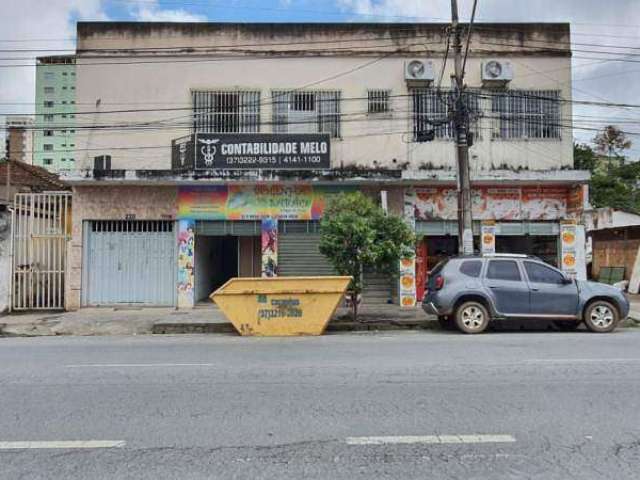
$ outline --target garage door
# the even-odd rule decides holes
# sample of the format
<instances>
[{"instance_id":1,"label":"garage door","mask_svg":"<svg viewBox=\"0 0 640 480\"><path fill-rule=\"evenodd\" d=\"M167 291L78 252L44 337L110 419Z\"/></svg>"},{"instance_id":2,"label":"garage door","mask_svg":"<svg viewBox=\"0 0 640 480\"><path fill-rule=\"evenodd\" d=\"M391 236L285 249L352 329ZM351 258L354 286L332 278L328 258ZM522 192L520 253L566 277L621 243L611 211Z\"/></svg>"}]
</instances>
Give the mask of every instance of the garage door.
<instances>
[{"instance_id":1,"label":"garage door","mask_svg":"<svg viewBox=\"0 0 640 480\"><path fill-rule=\"evenodd\" d=\"M176 265L174 222L170 221L92 221L85 225L85 238L83 282L83 305L140 304L159 306L171 306L175 305Z\"/></svg>"},{"instance_id":2,"label":"garage door","mask_svg":"<svg viewBox=\"0 0 640 480\"><path fill-rule=\"evenodd\" d=\"M319 252L319 246L320 238L318 222L306 221L284 221L279 223L278 250L278 271L280 276L325 276L336 275L327 258Z\"/></svg>"}]
</instances>

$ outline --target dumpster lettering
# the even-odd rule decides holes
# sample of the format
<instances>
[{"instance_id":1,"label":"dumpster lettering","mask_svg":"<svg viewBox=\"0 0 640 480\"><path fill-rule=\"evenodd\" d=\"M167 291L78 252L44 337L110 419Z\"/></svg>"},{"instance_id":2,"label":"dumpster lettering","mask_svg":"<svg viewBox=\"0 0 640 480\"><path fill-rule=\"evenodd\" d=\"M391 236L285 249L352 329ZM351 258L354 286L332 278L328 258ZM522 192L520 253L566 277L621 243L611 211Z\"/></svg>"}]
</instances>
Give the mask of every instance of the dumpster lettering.
<instances>
[{"instance_id":1,"label":"dumpster lettering","mask_svg":"<svg viewBox=\"0 0 640 480\"><path fill-rule=\"evenodd\" d=\"M271 299L270 304L271 308L258 309L258 321L279 318L301 318L303 315L303 311L300 307L300 300L295 298L290 298L286 299Z\"/></svg>"}]
</instances>

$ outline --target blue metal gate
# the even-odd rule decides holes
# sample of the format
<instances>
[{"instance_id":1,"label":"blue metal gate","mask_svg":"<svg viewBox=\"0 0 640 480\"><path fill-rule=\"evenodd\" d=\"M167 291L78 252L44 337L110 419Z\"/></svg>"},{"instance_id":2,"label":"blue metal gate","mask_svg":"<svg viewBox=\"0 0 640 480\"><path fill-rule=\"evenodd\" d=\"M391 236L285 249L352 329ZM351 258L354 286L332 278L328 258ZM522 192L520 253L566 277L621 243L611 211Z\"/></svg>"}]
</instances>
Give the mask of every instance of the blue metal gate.
<instances>
[{"instance_id":1,"label":"blue metal gate","mask_svg":"<svg viewBox=\"0 0 640 480\"><path fill-rule=\"evenodd\" d=\"M173 221L133 221L92 221L85 224L85 243L83 281L83 304L87 306L122 304L140 304L158 306L175 306L176 288L176 240Z\"/></svg>"}]
</instances>

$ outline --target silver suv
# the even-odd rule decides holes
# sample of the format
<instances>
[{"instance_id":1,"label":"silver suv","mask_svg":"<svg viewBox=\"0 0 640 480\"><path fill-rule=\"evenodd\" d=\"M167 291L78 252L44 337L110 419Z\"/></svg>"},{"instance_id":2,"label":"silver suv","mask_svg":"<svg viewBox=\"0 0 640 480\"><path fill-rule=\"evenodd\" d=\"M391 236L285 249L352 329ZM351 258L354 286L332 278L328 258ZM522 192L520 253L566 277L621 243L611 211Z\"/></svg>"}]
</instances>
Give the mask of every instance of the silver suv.
<instances>
[{"instance_id":1,"label":"silver suv","mask_svg":"<svg viewBox=\"0 0 640 480\"><path fill-rule=\"evenodd\" d=\"M552 319L560 328L567 329L577 328L582 321L590 331L603 333L613 331L620 320L625 319L629 312L629 301L618 288L595 282L573 280L560 271L532 256L511 254L496 254L489 256L467 256L450 258L439 263L429 274L422 308L429 314L436 315L444 327L455 326L464 333L479 333L485 331L491 319Z\"/></svg>"}]
</instances>

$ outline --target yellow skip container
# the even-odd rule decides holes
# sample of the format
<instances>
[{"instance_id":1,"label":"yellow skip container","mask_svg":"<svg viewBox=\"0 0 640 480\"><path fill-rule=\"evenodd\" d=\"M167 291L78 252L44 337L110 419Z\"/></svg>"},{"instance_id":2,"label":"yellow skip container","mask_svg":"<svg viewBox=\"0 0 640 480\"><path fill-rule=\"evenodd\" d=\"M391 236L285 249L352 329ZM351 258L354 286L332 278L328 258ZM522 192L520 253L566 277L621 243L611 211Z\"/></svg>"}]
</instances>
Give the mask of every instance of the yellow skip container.
<instances>
[{"instance_id":1,"label":"yellow skip container","mask_svg":"<svg viewBox=\"0 0 640 480\"><path fill-rule=\"evenodd\" d=\"M209 296L217 304L239 333L244 336L282 336L321 335L339 304L351 280L349 276L325 276L319 277L237 278L232 278Z\"/></svg>"}]
</instances>

